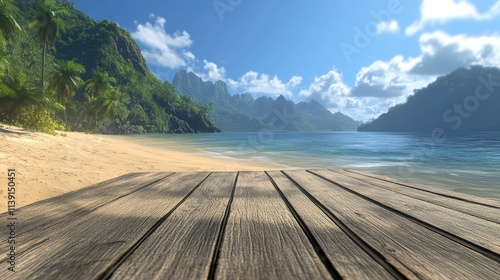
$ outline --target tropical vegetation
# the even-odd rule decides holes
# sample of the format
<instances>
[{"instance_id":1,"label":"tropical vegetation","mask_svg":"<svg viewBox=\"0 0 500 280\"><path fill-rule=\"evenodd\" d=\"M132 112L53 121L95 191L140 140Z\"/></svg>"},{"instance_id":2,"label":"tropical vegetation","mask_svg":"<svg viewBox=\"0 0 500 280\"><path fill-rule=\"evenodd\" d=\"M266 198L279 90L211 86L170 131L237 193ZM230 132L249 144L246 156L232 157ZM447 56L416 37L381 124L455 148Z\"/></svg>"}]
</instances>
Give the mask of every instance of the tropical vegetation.
<instances>
[{"instance_id":1,"label":"tropical vegetation","mask_svg":"<svg viewBox=\"0 0 500 280\"><path fill-rule=\"evenodd\" d=\"M0 0L0 120L22 126L28 129L53 133L57 129L62 130L107 133L174 132L214 132L218 130L210 119L210 107L196 105L192 99L176 94L173 86L168 82L163 82L150 72L142 55L131 35L110 20L96 21L76 9L73 4L65 0L39 0L33 1L11 0Z\"/></svg>"}]
</instances>

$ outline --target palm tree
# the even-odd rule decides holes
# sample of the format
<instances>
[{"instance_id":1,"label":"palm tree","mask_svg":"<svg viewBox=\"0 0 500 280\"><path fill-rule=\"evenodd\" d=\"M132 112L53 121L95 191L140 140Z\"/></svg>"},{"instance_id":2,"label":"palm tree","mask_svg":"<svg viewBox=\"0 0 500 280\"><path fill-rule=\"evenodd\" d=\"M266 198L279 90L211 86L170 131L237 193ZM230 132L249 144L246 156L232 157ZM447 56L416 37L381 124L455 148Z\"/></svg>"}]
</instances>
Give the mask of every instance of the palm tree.
<instances>
[{"instance_id":1,"label":"palm tree","mask_svg":"<svg viewBox=\"0 0 500 280\"><path fill-rule=\"evenodd\" d=\"M5 104L10 100L11 100L16 97L16 93L10 86L5 83L9 81L10 76L4 76L4 73L0 72L0 111L6 111L5 108Z\"/></svg>"},{"instance_id":2,"label":"palm tree","mask_svg":"<svg viewBox=\"0 0 500 280\"><path fill-rule=\"evenodd\" d=\"M90 80L88 80L86 84L85 89L90 93L91 99L95 99L100 94L107 91L112 88L112 84L116 83L116 79L110 76L108 72L98 69L94 71L93 75Z\"/></svg>"},{"instance_id":3,"label":"palm tree","mask_svg":"<svg viewBox=\"0 0 500 280\"><path fill-rule=\"evenodd\" d=\"M111 88L102 94L97 97L94 107L96 113L96 117L94 123L98 121L107 119L111 120L117 117L121 117L126 110L126 106L129 102L129 98L122 94L118 88Z\"/></svg>"},{"instance_id":4,"label":"palm tree","mask_svg":"<svg viewBox=\"0 0 500 280\"><path fill-rule=\"evenodd\" d=\"M86 88L87 93L85 96L87 100L87 105L80 116L77 126L80 126L84 118L92 111L94 112L94 119L98 118L97 114L97 110L95 110L96 103L99 96L104 93L112 89L113 89L112 84L116 83L115 78L111 77L108 72L102 71L98 68L99 69L94 70L92 77L86 83L85 90Z\"/></svg>"},{"instance_id":5,"label":"palm tree","mask_svg":"<svg viewBox=\"0 0 500 280\"><path fill-rule=\"evenodd\" d=\"M9 40L13 38L15 34L18 34L21 30L21 28L16 21L12 15L13 11L17 11L17 7L12 4L12 0L0 0L0 50L3 50L6 44L5 40ZM0 78L4 74L4 70L8 67L9 63L0 55Z\"/></svg>"},{"instance_id":6,"label":"palm tree","mask_svg":"<svg viewBox=\"0 0 500 280\"><path fill-rule=\"evenodd\" d=\"M64 108L64 115L66 130L68 129L67 120L67 116L65 104L66 99L73 93L81 87L84 83L80 77L85 71L84 66L77 63L73 61L63 61L58 63L56 67L56 71L51 83L51 87L55 92L61 104Z\"/></svg>"},{"instance_id":7,"label":"palm tree","mask_svg":"<svg viewBox=\"0 0 500 280\"><path fill-rule=\"evenodd\" d=\"M12 0L0 0L0 46L4 47L3 46L5 39L10 39L21 30L21 28L16 21L12 15L13 12L17 10L17 7L12 4Z\"/></svg>"},{"instance_id":8,"label":"palm tree","mask_svg":"<svg viewBox=\"0 0 500 280\"><path fill-rule=\"evenodd\" d=\"M5 112L8 118L15 120L19 111L24 108L28 108L34 106L42 106L51 111L55 111L61 108L55 101L52 96L46 93L42 95L36 93L36 87L31 85L28 78L22 73L18 71L11 71L13 72L3 77L3 85L2 94L0 94L0 111Z\"/></svg>"},{"instance_id":9,"label":"palm tree","mask_svg":"<svg viewBox=\"0 0 500 280\"><path fill-rule=\"evenodd\" d=\"M42 43L43 44L42 61L42 68L41 87L42 93L44 89L45 69L45 61L47 46L50 43L54 42L58 35L61 30L64 30L64 21L58 16L68 14L68 12L65 8L61 7L57 7L54 0L38 0L36 9L33 20L30 22L30 26L34 28L36 34Z\"/></svg>"}]
</instances>

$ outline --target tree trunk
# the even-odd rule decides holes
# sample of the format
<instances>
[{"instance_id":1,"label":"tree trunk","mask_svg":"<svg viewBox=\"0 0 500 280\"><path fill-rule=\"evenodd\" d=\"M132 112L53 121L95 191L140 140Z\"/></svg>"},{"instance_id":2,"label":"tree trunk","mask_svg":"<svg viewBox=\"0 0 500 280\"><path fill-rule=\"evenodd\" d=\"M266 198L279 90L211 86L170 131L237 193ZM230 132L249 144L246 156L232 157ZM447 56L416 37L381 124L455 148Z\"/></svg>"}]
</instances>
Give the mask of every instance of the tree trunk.
<instances>
[{"instance_id":1,"label":"tree trunk","mask_svg":"<svg viewBox=\"0 0 500 280\"><path fill-rule=\"evenodd\" d=\"M64 112L65 126L65 130L68 131L68 127L67 116L66 107L64 103L64 95L61 95L61 102L62 100L61 104L62 104L64 108Z\"/></svg>"},{"instance_id":2,"label":"tree trunk","mask_svg":"<svg viewBox=\"0 0 500 280\"><path fill-rule=\"evenodd\" d=\"M45 69L45 63L46 51L47 45L44 41L43 45L42 60L42 70L41 85L41 89L42 95L44 91L44 87Z\"/></svg>"},{"instance_id":3,"label":"tree trunk","mask_svg":"<svg viewBox=\"0 0 500 280\"><path fill-rule=\"evenodd\" d=\"M77 127L75 128L79 129L82 122L84 118L88 113L93 105L94 101L95 100L91 100L84 110L80 116L80 117L76 126L73 127Z\"/></svg>"},{"instance_id":4,"label":"tree trunk","mask_svg":"<svg viewBox=\"0 0 500 280\"><path fill-rule=\"evenodd\" d=\"M99 116L97 112L96 115L95 119L91 124L92 126L96 124L98 124L96 123L100 120L102 120L110 114L110 112L105 112L103 113Z\"/></svg>"}]
</instances>

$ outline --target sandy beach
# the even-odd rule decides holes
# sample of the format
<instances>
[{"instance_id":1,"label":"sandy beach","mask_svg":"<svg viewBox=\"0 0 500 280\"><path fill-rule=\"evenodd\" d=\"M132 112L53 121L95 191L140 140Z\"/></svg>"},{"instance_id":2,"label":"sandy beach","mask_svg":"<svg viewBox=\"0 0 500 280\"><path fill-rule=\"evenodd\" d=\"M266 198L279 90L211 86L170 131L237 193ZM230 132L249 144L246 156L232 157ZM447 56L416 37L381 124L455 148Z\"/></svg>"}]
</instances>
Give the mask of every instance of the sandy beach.
<instances>
[{"instance_id":1,"label":"sandy beach","mask_svg":"<svg viewBox=\"0 0 500 280\"><path fill-rule=\"evenodd\" d=\"M0 208L2 213L7 211L7 182L6 175L8 168L14 168L17 173L16 186L16 199L17 207L21 207L32 203L84 187L131 172L161 172L251 170L258 170L273 169L273 166L265 166L253 164L249 162L224 159L181 151L155 148L105 135L91 135L80 133L68 132L66 137L33 132L27 132L18 128L5 125L0 130L0 170L4 175L0 181Z\"/></svg>"}]
</instances>

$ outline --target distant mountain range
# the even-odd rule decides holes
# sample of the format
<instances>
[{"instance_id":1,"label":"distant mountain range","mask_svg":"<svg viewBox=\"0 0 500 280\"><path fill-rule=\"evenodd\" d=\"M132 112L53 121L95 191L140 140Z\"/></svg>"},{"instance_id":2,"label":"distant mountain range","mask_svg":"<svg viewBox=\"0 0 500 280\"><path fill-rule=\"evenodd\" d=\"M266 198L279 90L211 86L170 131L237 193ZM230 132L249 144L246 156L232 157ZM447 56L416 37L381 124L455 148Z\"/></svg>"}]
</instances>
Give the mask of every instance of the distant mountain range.
<instances>
[{"instance_id":1,"label":"distant mountain range","mask_svg":"<svg viewBox=\"0 0 500 280\"><path fill-rule=\"evenodd\" d=\"M209 104L212 108L212 118L216 126L224 131L257 131L265 129L276 131L350 131L356 130L361 123L339 112L332 113L316 101L302 102L297 104L281 95L276 99L268 97L260 97L255 99L250 93L230 95L226 82L220 81L215 82L205 81L194 73L183 70L175 75L172 84L177 88L177 93L189 95L198 104Z\"/></svg>"},{"instance_id":2,"label":"distant mountain range","mask_svg":"<svg viewBox=\"0 0 500 280\"><path fill-rule=\"evenodd\" d=\"M426 87L415 91L413 95L409 96L406 103L390 108L388 112L369 123L364 124L359 127L359 131L411 131L430 132L440 134L458 132L493 131L500 131L500 69L491 67L473 66L468 69L460 68L445 76L440 77Z\"/></svg>"}]
</instances>

